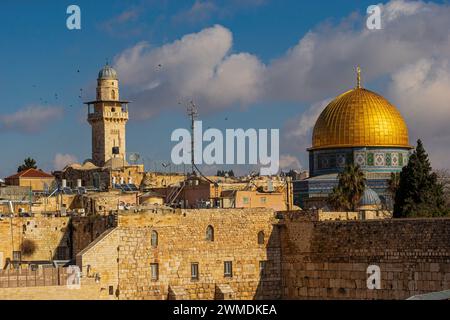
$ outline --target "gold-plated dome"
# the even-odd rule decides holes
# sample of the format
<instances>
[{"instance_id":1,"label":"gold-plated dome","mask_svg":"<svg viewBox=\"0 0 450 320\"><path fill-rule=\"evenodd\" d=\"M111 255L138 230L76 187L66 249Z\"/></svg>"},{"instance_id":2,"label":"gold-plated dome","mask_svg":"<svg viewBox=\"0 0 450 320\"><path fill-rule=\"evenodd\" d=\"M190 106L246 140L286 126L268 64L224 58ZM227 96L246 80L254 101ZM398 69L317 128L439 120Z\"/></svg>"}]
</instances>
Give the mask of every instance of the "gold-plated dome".
<instances>
[{"instance_id":1,"label":"gold-plated dome","mask_svg":"<svg viewBox=\"0 0 450 320\"><path fill-rule=\"evenodd\" d=\"M358 67L358 83L356 88L345 93L339 96L328 105L318 118L313 131L313 142L311 150L330 148L355 147L365 147L374 146L411 148L409 144L408 131L407 126L399 111L383 97L371 91L361 88L360 81L360 72Z\"/></svg>"}]
</instances>

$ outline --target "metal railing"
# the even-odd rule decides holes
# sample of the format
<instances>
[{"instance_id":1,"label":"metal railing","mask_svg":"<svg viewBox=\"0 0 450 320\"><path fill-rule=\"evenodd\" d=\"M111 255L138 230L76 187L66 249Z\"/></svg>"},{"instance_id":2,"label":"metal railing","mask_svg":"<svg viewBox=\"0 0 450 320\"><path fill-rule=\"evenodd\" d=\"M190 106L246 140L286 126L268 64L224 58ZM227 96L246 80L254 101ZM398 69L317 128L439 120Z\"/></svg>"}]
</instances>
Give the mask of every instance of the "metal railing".
<instances>
[{"instance_id":1,"label":"metal railing","mask_svg":"<svg viewBox=\"0 0 450 320\"><path fill-rule=\"evenodd\" d=\"M65 268L59 267L61 268L40 268L36 270L26 269L12 269L0 270L0 288L11 288L26 287L49 286L62 286L67 284L67 278L68 274Z\"/></svg>"}]
</instances>

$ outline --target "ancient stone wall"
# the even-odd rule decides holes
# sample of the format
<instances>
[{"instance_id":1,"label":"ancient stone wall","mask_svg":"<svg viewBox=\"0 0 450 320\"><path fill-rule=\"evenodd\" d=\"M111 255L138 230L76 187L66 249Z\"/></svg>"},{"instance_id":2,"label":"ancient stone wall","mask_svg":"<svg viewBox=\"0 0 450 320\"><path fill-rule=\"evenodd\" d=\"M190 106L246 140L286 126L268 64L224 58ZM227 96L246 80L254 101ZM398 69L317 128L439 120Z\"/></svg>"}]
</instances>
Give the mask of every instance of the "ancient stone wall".
<instances>
[{"instance_id":1,"label":"ancient stone wall","mask_svg":"<svg viewBox=\"0 0 450 320\"><path fill-rule=\"evenodd\" d=\"M78 217L74 218L64 217L37 217L23 218L16 217L12 218L3 218L0 221L0 267L3 268L8 258L13 260L13 251L23 251L23 243L27 240L35 245L32 253L28 254L22 253L22 260L27 261L49 261L55 259L59 259L64 260L73 257L107 229L111 227L114 223L109 217Z\"/></svg>"},{"instance_id":2,"label":"ancient stone wall","mask_svg":"<svg viewBox=\"0 0 450 320\"><path fill-rule=\"evenodd\" d=\"M280 298L280 258L278 230L272 226L276 221L273 210L252 209L250 210L187 210L134 214L119 214L118 227L98 243L80 253L77 258L78 264L83 266L83 273L87 264L98 267L94 271L99 273L101 279L107 278L109 282L113 281L111 270L118 271L119 299L211 299L232 296L237 299ZM224 261L232 261L232 277L227 277L224 273ZM208 241L205 236L208 225L214 227L214 241ZM191 279L191 265L194 263L198 264L198 279ZM151 264L157 264L158 272L157 278L152 277ZM152 232L158 232L158 245L152 245ZM262 231L265 236L260 245L258 242L258 235ZM118 248L118 258L113 252ZM260 269L262 261L265 270Z\"/></svg>"},{"instance_id":3,"label":"ancient stone wall","mask_svg":"<svg viewBox=\"0 0 450 320\"><path fill-rule=\"evenodd\" d=\"M450 289L450 219L398 219L375 221L321 222L298 219L292 216L287 218L282 229L282 238L283 299L403 299L419 294ZM381 290L369 290L367 286L367 269L371 265L380 266Z\"/></svg>"}]
</instances>

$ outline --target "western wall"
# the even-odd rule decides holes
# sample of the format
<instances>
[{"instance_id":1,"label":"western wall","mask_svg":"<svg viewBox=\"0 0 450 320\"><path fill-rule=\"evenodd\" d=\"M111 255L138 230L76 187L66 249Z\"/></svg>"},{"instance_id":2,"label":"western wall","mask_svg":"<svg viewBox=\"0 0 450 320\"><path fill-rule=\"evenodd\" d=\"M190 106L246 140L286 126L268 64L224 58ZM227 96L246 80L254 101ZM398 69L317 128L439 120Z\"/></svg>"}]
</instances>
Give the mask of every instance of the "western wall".
<instances>
[{"instance_id":1,"label":"western wall","mask_svg":"<svg viewBox=\"0 0 450 320\"><path fill-rule=\"evenodd\" d=\"M38 249L30 259L49 259L50 251L54 254L62 244L69 244L71 254L82 271L81 286L73 296L78 299L202 299L404 299L419 294L450 289L450 219L393 219L362 221L319 221L317 213L295 212L278 212L268 209L212 209L206 210L156 209L143 212L121 212L113 222L108 218L13 218L12 228L16 246L23 238L34 239ZM43 287L33 286L34 299L70 298L70 293L61 281L58 286ZM6 253L11 251L10 241L11 219L0 221L2 238L0 251ZM368 289L367 282L369 275L366 270L373 264L380 269L381 288L374 290ZM21 289L11 297L24 299L30 296ZM224 262L231 263L231 274L225 274ZM1 287L0 297L11 291L12 287ZM198 275L193 277L192 264L197 264ZM208 227L213 228L213 238L207 233Z\"/></svg>"}]
</instances>

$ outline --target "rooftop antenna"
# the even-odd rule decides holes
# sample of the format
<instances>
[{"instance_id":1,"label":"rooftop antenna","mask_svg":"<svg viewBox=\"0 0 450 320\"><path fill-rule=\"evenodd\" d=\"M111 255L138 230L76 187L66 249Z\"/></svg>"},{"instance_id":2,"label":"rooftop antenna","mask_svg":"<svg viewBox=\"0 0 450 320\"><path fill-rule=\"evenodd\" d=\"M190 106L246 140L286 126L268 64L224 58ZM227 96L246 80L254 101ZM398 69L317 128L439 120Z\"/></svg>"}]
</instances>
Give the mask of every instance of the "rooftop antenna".
<instances>
[{"instance_id":1,"label":"rooftop antenna","mask_svg":"<svg viewBox=\"0 0 450 320\"><path fill-rule=\"evenodd\" d=\"M190 117L191 121L191 162L192 172L194 175L195 169L194 148L195 144L194 138L195 120L198 116L198 111L197 107L193 101L190 101L190 102L187 109L189 117Z\"/></svg>"}]
</instances>

